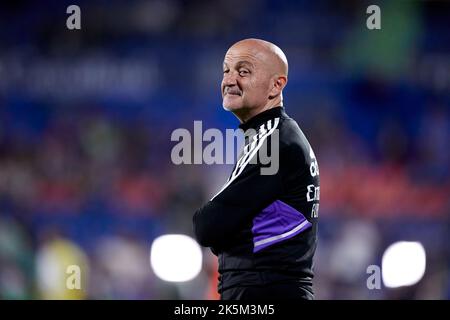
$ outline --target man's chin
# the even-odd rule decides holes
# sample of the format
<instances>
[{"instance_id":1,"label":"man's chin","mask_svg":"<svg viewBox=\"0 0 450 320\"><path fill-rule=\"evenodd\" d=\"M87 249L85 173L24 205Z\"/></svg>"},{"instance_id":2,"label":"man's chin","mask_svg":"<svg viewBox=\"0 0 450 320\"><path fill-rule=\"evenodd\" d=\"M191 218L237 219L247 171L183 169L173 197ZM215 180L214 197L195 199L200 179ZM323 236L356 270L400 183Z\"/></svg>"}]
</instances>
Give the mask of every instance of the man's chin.
<instances>
[{"instance_id":1,"label":"man's chin","mask_svg":"<svg viewBox=\"0 0 450 320\"><path fill-rule=\"evenodd\" d=\"M224 103L223 108L227 111L228 111L232 112L237 111L243 108L241 106L229 105L225 105Z\"/></svg>"},{"instance_id":2,"label":"man's chin","mask_svg":"<svg viewBox=\"0 0 450 320\"><path fill-rule=\"evenodd\" d=\"M242 109L242 105L239 103L231 103L228 101L224 100L223 103L223 108L228 111L235 111L241 109Z\"/></svg>"}]
</instances>

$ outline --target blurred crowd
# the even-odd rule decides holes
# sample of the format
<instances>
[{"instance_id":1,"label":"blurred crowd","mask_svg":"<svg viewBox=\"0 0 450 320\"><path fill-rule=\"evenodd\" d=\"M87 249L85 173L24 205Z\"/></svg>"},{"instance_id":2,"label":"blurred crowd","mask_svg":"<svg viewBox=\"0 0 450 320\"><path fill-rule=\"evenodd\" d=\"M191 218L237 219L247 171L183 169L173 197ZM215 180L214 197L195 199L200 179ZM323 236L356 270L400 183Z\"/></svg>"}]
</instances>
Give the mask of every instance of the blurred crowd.
<instances>
[{"instance_id":1,"label":"blurred crowd","mask_svg":"<svg viewBox=\"0 0 450 320\"><path fill-rule=\"evenodd\" d=\"M150 246L155 237L168 233L192 234L191 218L197 207L212 196L226 179L231 165L174 165L171 161L171 132L179 127L193 131L193 120L203 120L203 128L236 129L238 120L221 108L220 87L222 58L229 45L242 38L257 37L272 41L284 49L290 64L289 82L284 93L286 112L296 119L314 148L320 166L321 188L319 243L316 258L315 292L318 299L450 299L450 252L448 244L450 225L450 5L443 1L381 1L382 30L371 31L366 28L366 1L214 1L109 1L78 1L82 14L82 30L75 31L65 28L67 3L15 1L0 7L0 299L216 299L216 258L204 248L204 268L194 280L184 283L169 283L158 279L149 266ZM427 253L427 268L423 279L415 286L393 289L369 290L366 285L368 265L381 265L381 255L388 245L399 240L421 241ZM66 291L63 279L67 262L82 266L83 291Z\"/></svg>"}]
</instances>

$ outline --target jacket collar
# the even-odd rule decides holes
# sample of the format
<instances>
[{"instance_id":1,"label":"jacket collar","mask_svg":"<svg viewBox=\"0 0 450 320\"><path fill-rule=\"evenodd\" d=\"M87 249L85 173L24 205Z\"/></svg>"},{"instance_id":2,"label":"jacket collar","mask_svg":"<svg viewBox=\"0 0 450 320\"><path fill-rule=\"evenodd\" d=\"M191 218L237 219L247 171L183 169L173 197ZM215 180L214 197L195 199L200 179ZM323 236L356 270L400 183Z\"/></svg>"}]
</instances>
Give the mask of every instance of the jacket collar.
<instances>
[{"instance_id":1,"label":"jacket collar","mask_svg":"<svg viewBox=\"0 0 450 320\"><path fill-rule=\"evenodd\" d=\"M257 129L260 125L271 119L285 115L284 107L280 106L279 106L264 111L254 116L245 122L240 124L239 127L241 129L245 132L247 130L251 128L253 129Z\"/></svg>"}]
</instances>

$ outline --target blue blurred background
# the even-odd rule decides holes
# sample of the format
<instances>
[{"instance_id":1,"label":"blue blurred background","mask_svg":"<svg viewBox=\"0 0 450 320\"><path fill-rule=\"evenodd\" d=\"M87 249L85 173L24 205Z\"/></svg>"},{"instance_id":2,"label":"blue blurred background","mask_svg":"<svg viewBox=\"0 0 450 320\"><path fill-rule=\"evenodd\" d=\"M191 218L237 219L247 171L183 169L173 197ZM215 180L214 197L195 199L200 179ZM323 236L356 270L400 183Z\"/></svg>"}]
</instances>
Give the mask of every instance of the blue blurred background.
<instances>
[{"instance_id":1,"label":"blue blurred background","mask_svg":"<svg viewBox=\"0 0 450 320\"><path fill-rule=\"evenodd\" d=\"M157 236L169 233L192 234L191 218L195 210L219 189L231 169L231 165L174 165L170 159L172 130L180 127L193 131L193 120L203 120L203 128L237 128L237 118L222 109L220 91L223 56L230 45L243 38L254 37L272 41L283 49L290 63L289 81L284 94L286 111L296 119L313 146L320 165L321 189L319 244L316 256L315 290L317 299L450 299L449 215L450 211L450 1L405 0L372 2L351 0L319 1L222 0L218 1L157 0L147 1L17 1L0 5L0 298L7 299L216 299L216 258L205 248L202 272L192 281L172 284L157 278L149 264L150 246ZM368 290L366 266L380 264L385 247L396 241L418 241L424 246L427 257L424 277L415 285L393 289ZM50 287L48 257L81 263L88 276L82 292L58 292ZM366 29L366 7L377 3L381 9L381 30ZM81 7L81 30L66 29L67 7L73 3Z\"/></svg>"}]
</instances>

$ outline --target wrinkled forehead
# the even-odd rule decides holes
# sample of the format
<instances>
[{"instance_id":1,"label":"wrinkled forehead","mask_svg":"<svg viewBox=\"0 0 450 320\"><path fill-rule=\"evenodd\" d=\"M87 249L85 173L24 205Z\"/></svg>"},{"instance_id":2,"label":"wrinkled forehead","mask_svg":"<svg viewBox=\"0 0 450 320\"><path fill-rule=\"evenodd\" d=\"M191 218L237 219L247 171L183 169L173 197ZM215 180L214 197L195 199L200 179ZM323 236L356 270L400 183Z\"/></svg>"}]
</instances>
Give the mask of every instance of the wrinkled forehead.
<instances>
[{"instance_id":1,"label":"wrinkled forehead","mask_svg":"<svg viewBox=\"0 0 450 320\"><path fill-rule=\"evenodd\" d=\"M254 47L239 45L235 45L230 48L226 53L224 59L224 64L230 67L239 64L245 63L249 64L254 67L268 67L269 65L267 53L263 50Z\"/></svg>"}]
</instances>

